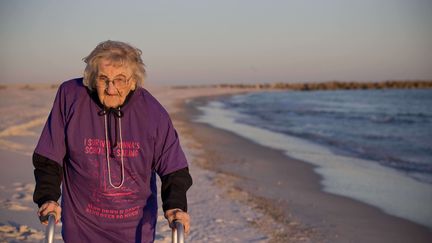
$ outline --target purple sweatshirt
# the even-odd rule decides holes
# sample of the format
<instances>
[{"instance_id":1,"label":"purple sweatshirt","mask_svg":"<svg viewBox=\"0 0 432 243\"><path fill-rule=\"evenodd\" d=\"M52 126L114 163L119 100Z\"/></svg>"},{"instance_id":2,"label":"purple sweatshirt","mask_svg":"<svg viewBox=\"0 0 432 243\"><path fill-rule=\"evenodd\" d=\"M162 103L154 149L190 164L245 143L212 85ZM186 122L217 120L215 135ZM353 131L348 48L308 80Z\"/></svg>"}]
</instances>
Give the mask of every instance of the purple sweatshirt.
<instances>
[{"instance_id":1,"label":"purple sweatshirt","mask_svg":"<svg viewBox=\"0 0 432 243\"><path fill-rule=\"evenodd\" d=\"M149 92L142 88L137 88L130 96L125 104L120 108L121 112L103 112L103 108L92 93L94 98L79 78L62 83L59 89L50 114L34 152L56 162L63 167L64 175L62 187L62 234L65 242L153 242L157 215L157 200L156 173L161 177L188 166L185 156L180 146L178 137L167 112ZM125 183L119 188L114 188L121 184L123 174ZM123 158L124 172L122 172L122 156Z\"/></svg>"}]
</instances>

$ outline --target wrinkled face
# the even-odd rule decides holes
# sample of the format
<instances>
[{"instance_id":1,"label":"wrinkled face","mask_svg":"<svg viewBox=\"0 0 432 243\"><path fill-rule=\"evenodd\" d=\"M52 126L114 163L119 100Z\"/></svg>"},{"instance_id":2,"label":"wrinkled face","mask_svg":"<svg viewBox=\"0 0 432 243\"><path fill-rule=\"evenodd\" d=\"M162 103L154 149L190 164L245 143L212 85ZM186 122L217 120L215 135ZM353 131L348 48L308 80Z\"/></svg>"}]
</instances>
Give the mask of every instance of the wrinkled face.
<instances>
[{"instance_id":1,"label":"wrinkled face","mask_svg":"<svg viewBox=\"0 0 432 243\"><path fill-rule=\"evenodd\" d=\"M132 77L132 70L125 65L120 66L118 65L114 65L110 60L102 59L99 64L98 69L98 74L96 77L96 88L100 102L107 108L116 108L122 105L130 91L135 87L135 81Z\"/></svg>"}]
</instances>

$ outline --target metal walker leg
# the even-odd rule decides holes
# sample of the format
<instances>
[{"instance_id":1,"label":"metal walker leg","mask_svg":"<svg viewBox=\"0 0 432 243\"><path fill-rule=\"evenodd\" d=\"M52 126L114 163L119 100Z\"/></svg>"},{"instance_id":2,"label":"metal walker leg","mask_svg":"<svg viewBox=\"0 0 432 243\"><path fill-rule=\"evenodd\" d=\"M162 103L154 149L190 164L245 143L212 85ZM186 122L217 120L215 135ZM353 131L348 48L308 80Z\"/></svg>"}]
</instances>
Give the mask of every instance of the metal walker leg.
<instances>
[{"instance_id":1,"label":"metal walker leg","mask_svg":"<svg viewBox=\"0 0 432 243\"><path fill-rule=\"evenodd\" d=\"M177 221L174 221L174 226L175 226L173 230L172 231L172 242L175 243L184 243L184 228L183 224Z\"/></svg>"},{"instance_id":2,"label":"metal walker leg","mask_svg":"<svg viewBox=\"0 0 432 243\"><path fill-rule=\"evenodd\" d=\"M48 217L48 225L46 231L46 238L45 236L46 241L44 242L48 243L52 243L54 242L55 228L55 213L50 213Z\"/></svg>"}]
</instances>

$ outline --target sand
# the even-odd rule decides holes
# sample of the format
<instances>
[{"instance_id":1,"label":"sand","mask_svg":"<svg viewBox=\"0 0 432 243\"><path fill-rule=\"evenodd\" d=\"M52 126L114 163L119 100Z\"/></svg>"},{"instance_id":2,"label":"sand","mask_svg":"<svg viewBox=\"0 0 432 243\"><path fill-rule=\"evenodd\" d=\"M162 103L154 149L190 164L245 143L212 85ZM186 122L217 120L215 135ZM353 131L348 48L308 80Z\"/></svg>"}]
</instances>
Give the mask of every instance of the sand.
<instances>
[{"instance_id":1,"label":"sand","mask_svg":"<svg viewBox=\"0 0 432 243\"><path fill-rule=\"evenodd\" d=\"M180 135L181 142L190 164L190 171L194 180L194 185L188 192L189 211L192 221L191 233L186 239L191 242L432 242L432 233L429 229L410 222L387 215L375 208L346 198L321 192L320 178L309 164L286 157L281 152L263 147L233 134L192 121L198 112L194 107L196 101L190 99L207 97L196 102L205 102L209 97L246 92L254 92L254 90L213 88L175 89L153 86L146 86L155 95L171 114L174 124ZM34 184L31 161L32 152L52 103L55 91L50 85L40 86L16 86L0 90L1 101L8 106L1 106L0 111L3 115L0 131L0 154L2 161L0 196L0 242L40 242L43 237L44 227L40 225L35 215L37 208L31 201ZM171 242L171 232L159 209L156 242ZM61 242L60 224L56 236L57 242Z\"/></svg>"}]
</instances>

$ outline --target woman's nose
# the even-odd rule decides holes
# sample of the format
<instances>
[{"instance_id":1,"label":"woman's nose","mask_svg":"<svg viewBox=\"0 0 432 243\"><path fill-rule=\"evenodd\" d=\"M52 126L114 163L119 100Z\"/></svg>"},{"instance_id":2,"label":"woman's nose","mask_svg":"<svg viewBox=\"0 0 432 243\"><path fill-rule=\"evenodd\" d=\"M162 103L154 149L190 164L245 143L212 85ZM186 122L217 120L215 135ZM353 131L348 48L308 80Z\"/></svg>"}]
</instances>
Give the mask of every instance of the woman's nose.
<instances>
[{"instance_id":1,"label":"woman's nose","mask_svg":"<svg viewBox=\"0 0 432 243\"><path fill-rule=\"evenodd\" d=\"M107 83L106 91L108 95L116 95L118 92L112 81Z\"/></svg>"}]
</instances>

